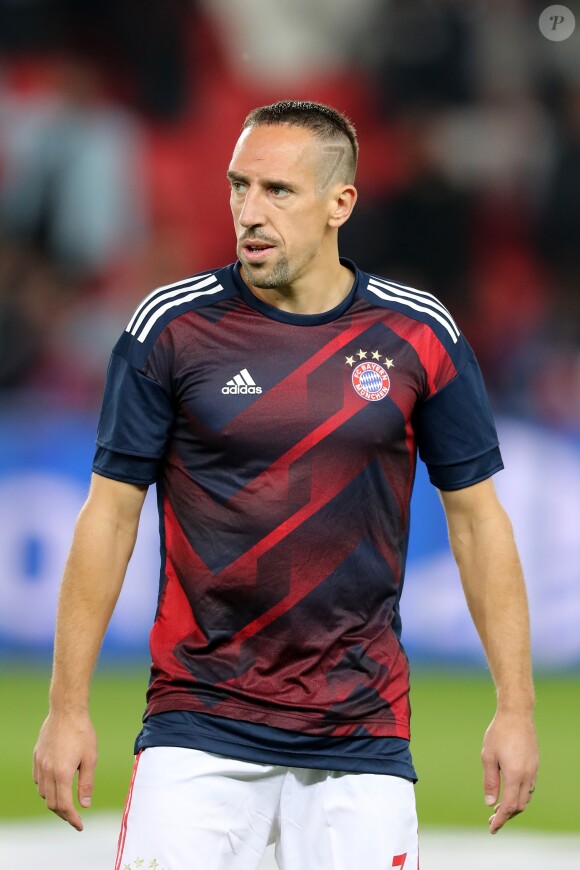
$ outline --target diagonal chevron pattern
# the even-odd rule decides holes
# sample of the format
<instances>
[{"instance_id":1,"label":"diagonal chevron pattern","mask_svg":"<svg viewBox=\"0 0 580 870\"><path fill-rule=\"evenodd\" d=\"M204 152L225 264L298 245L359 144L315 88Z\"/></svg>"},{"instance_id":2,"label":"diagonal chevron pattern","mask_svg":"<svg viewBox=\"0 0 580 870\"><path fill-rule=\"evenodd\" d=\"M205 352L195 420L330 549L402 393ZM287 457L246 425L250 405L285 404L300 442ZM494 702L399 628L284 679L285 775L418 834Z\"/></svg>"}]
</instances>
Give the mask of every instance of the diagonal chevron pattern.
<instances>
[{"instance_id":1,"label":"diagonal chevron pattern","mask_svg":"<svg viewBox=\"0 0 580 870\"><path fill-rule=\"evenodd\" d=\"M409 737L408 662L402 645L399 609L409 530L409 505L416 467L418 411L431 408L418 430L429 451L450 430L449 462L442 447L433 461L445 474L488 475L496 458L493 430L479 425L486 408L477 383L458 377L470 355L450 314L432 295L358 272L351 295L334 311L312 316L287 315L254 298L233 266L155 290L138 307L113 355L100 425L103 472L126 479L130 465L139 481L155 467L160 515L162 562L158 607L151 635L152 671L146 716L168 710L191 710L315 735ZM455 423L448 405L428 402L455 382L463 407ZM476 457L474 467L454 472L454 457ZM141 451L125 448L137 436Z\"/></svg>"}]
</instances>

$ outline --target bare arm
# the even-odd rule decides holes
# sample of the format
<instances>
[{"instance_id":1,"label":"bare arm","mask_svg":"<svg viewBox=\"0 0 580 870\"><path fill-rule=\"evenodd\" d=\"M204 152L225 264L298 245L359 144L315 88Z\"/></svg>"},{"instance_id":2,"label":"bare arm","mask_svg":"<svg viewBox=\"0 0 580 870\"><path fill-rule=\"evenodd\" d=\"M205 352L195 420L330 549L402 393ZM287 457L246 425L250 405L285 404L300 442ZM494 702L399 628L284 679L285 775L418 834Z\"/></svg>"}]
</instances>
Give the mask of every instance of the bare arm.
<instances>
[{"instance_id":1,"label":"bare arm","mask_svg":"<svg viewBox=\"0 0 580 870\"><path fill-rule=\"evenodd\" d=\"M528 610L524 581L510 522L496 495L493 483L490 479L473 486L451 492L440 492L447 519L451 548L458 566L468 607L484 648L497 691L497 710L484 738L482 757L484 772L484 790L486 803L492 805L498 802L503 779L501 802L490 818L490 833L496 833L507 820L525 809L534 787L538 766L538 751L533 719L534 695L531 666Z\"/></svg>"},{"instance_id":2,"label":"bare arm","mask_svg":"<svg viewBox=\"0 0 580 870\"><path fill-rule=\"evenodd\" d=\"M73 802L72 783L78 769L78 798L81 806L89 806L97 757L95 733L89 716L89 691L91 678L106 629L118 598L136 538L140 514L147 488L123 483L93 474L88 498L78 517L70 553L64 573L59 597L49 715L42 726L34 755L34 779L48 807L78 830L83 830L82 822Z\"/></svg>"}]
</instances>

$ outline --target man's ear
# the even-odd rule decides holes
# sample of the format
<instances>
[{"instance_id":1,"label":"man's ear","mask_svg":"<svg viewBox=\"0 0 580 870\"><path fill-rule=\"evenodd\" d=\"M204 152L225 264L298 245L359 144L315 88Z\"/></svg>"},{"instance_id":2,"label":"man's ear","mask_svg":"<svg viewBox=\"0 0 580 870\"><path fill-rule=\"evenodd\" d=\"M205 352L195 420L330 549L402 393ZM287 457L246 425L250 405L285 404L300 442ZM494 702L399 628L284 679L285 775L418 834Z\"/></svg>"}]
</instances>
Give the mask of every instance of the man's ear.
<instances>
[{"instance_id":1,"label":"man's ear","mask_svg":"<svg viewBox=\"0 0 580 870\"><path fill-rule=\"evenodd\" d=\"M356 188L352 185L342 185L333 196L328 223L330 227L337 228L341 226L347 221L351 214L355 205L358 196Z\"/></svg>"}]
</instances>

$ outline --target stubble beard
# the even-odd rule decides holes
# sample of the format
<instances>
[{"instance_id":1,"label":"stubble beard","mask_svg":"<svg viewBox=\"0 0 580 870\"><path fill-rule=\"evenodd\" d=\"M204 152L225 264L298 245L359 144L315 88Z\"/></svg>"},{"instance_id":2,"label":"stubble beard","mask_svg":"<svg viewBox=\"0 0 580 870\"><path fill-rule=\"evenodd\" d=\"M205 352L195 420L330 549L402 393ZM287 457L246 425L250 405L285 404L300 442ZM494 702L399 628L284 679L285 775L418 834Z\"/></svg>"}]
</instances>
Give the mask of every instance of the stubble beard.
<instances>
[{"instance_id":1,"label":"stubble beard","mask_svg":"<svg viewBox=\"0 0 580 870\"><path fill-rule=\"evenodd\" d=\"M253 286L260 289L276 289L289 286L291 282L292 275L288 259L285 254L281 254L276 262L273 266L269 267L265 264L255 265L243 263L243 269L248 282Z\"/></svg>"}]
</instances>

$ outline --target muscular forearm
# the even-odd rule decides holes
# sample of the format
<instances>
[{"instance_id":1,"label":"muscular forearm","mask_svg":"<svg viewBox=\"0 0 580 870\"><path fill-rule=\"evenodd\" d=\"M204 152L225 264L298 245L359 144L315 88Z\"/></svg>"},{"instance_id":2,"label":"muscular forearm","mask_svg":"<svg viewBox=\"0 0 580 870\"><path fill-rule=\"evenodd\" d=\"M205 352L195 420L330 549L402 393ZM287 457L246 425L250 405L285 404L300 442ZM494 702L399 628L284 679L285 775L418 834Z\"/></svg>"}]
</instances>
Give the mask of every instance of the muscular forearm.
<instances>
[{"instance_id":1,"label":"muscular forearm","mask_svg":"<svg viewBox=\"0 0 580 870\"><path fill-rule=\"evenodd\" d=\"M77 799L83 808L90 805L97 754L97 741L88 710L90 680L106 628L118 597L135 541L140 511L147 488L117 482L94 475L89 497L78 518L70 554L64 573L58 608L53 674L50 695L50 712L42 726L34 753L33 775L40 794L46 801L48 807L78 830L83 828L82 820L74 804L71 785L78 771Z\"/></svg>"},{"instance_id":2,"label":"muscular forearm","mask_svg":"<svg viewBox=\"0 0 580 870\"><path fill-rule=\"evenodd\" d=\"M532 709L534 701L530 656L528 608L523 577L510 522L499 502L493 509L477 517L467 519L450 527L450 542L459 570L469 609L485 650L498 694L498 706L503 709L523 710Z\"/></svg>"},{"instance_id":3,"label":"muscular forearm","mask_svg":"<svg viewBox=\"0 0 580 870\"><path fill-rule=\"evenodd\" d=\"M90 679L106 629L117 600L136 537L138 517L128 519L120 515L115 505L89 497L77 520L72 546L63 577L58 608L53 671L50 699L52 709L87 709Z\"/></svg>"},{"instance_id":4,"label":"muscular forearm","mask_svg":"<svg viewBox=\"0 0 580 870\"><path fill-rule=\"evenodd\" d=\"M498 699L497 711L484 737L482 752L484 775L484 791L486 803L495 808L489 820L490 832L495 833L511 818L524 810L533 792L539 763L537 742L533 720L534 697L530 653L528 610L524 582L510 522L498 500L491 479L460 491L441 493L449 528L451 546L458 565L467 602L474 622L482 641L496 686Z\"/></svg>"}]
</instances>

